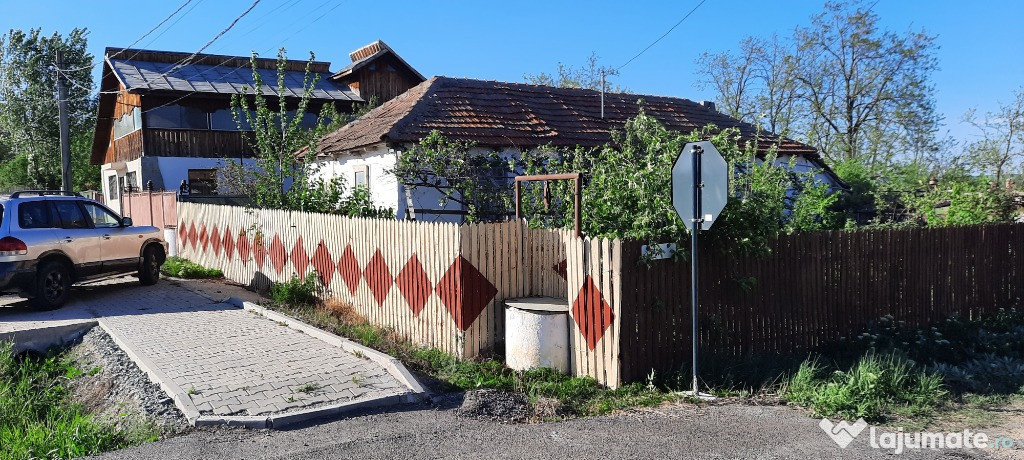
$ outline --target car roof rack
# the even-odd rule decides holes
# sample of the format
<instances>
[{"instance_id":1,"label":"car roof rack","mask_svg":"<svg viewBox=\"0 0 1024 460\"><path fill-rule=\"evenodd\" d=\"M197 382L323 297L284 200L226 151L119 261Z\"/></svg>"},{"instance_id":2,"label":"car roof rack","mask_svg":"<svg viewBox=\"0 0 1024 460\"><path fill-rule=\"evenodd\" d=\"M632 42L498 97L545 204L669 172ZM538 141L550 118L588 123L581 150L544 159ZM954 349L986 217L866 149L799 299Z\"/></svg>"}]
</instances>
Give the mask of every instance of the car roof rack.
<instances>
[{"instance_id":1,"label":"car roof rack","mask_svg":"<svg viewBox=\"0 0 1024 460\"><path fill-rule=\"evenodd\" d=\"M39 196L52 195L83 197L82 195L74 191L60 190L24 190L15 192L10 195L10 199L16 199L24 195L35 195Z\"/></svg>"}]
</instances>

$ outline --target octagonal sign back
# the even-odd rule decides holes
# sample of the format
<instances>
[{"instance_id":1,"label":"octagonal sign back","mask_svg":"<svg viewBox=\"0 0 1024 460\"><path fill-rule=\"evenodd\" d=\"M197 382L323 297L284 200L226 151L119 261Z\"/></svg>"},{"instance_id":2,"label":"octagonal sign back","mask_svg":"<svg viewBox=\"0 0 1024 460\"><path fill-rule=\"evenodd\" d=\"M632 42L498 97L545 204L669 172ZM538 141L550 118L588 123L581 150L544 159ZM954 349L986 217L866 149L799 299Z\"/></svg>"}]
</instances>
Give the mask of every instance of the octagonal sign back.
<instances>
[{"instance_id":1,"label":"octagonal sign back","mask_svg":"<svg viewBox=\"0 0 1024 460\"><path fill-rule=\"evenodd\" d=\"M700 146L703 150L701 162L701 175L704 186L702 192L702 206L701 213L706 217L700 229L709 230L714 222L720 215L728 200L729 174L727 163L720 153L710 141L687 143L675 161L672 171L672 192L673 206L687 228L693 229L693 180L694 175L693 166L693 146Z\"/></svg>"}]
</instances>

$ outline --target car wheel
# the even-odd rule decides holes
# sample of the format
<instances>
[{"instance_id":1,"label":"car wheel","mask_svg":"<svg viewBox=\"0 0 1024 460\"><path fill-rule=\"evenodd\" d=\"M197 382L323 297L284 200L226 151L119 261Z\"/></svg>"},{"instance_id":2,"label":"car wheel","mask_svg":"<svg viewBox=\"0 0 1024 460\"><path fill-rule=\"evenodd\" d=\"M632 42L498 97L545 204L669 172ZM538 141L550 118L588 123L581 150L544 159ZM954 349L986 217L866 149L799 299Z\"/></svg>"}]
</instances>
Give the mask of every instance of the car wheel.
<instances>
[{"instance_id":1,"label":"car wheel","mask_svg":"<svg viewBox=\"0 0 1024 460\"><path fill-rule=\"evenodd\" d=\"M155 284L158 282L160 274L160 259L156 249L152 247L145 249L142 264L139 271L139 279L141 284L146 286Z\"/></svg>"},{"instance_id":2,"label":"car wheel","mask_svg":"<svg viewBox=\"0 0 1024 460\"><path fill-rule=\"evenodd\" d=\"M65 303L70 293L71 281L71 277L68 269L66 265L56 261L51 261L42 266L38 273L34 295L32 302L37 308L45 310L50 310L58 308Z\"/></svg>"}]
</instances>

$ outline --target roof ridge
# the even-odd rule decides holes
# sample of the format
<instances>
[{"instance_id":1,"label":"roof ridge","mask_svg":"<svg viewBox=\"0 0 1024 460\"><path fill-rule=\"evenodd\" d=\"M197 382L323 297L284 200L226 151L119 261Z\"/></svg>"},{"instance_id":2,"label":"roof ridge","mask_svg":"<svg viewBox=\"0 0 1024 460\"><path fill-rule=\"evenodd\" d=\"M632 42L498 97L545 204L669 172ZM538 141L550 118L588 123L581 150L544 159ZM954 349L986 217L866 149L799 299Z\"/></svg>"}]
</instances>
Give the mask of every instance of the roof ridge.
<instances>
[{"instance_id":1,"label":"roof ridge","mask_svg":"<svg viewBox=\"0 0 1024 460\"><path fill-rule=\"evenodd\" d=\"M601 91L587 88L573 88L522 82L510 81L491 79L482 79L467 77L459 77L440 75L434 78L442 78L452 80L458 80L483 83L492 83L542 88L548 88L563 91L573 91L594 93L599 95ZM637 93L626 91L605 91L605 96L614 95L632 97L634 96L639 97L680 100L689 102L698 106L704 107L694 100L684 97Z\"/></svg>"}]
</instances>

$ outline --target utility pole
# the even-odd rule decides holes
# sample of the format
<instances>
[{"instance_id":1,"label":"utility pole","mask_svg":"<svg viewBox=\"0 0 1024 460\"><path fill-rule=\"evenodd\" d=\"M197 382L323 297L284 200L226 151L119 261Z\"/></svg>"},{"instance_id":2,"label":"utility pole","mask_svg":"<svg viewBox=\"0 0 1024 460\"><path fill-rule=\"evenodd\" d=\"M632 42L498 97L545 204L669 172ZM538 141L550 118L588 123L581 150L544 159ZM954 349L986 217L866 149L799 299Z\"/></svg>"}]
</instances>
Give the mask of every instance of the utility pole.
<instances>
[{"instance_id":1,"label":"utility pole","mask_svg":"<svg viewBox=\"0 0 1024 460\"><path fill-rule=\"evenodd\" d=\"M60 133L60 144L62 163L62 190L69 191L73 191L70 149L68 110L67 105L67 89L64 84L62 75L63 63L63 52L57 49L55 59L55 63L57 75L56 83L58 92L58 102Z\"/></svg>"}]
</instances>

